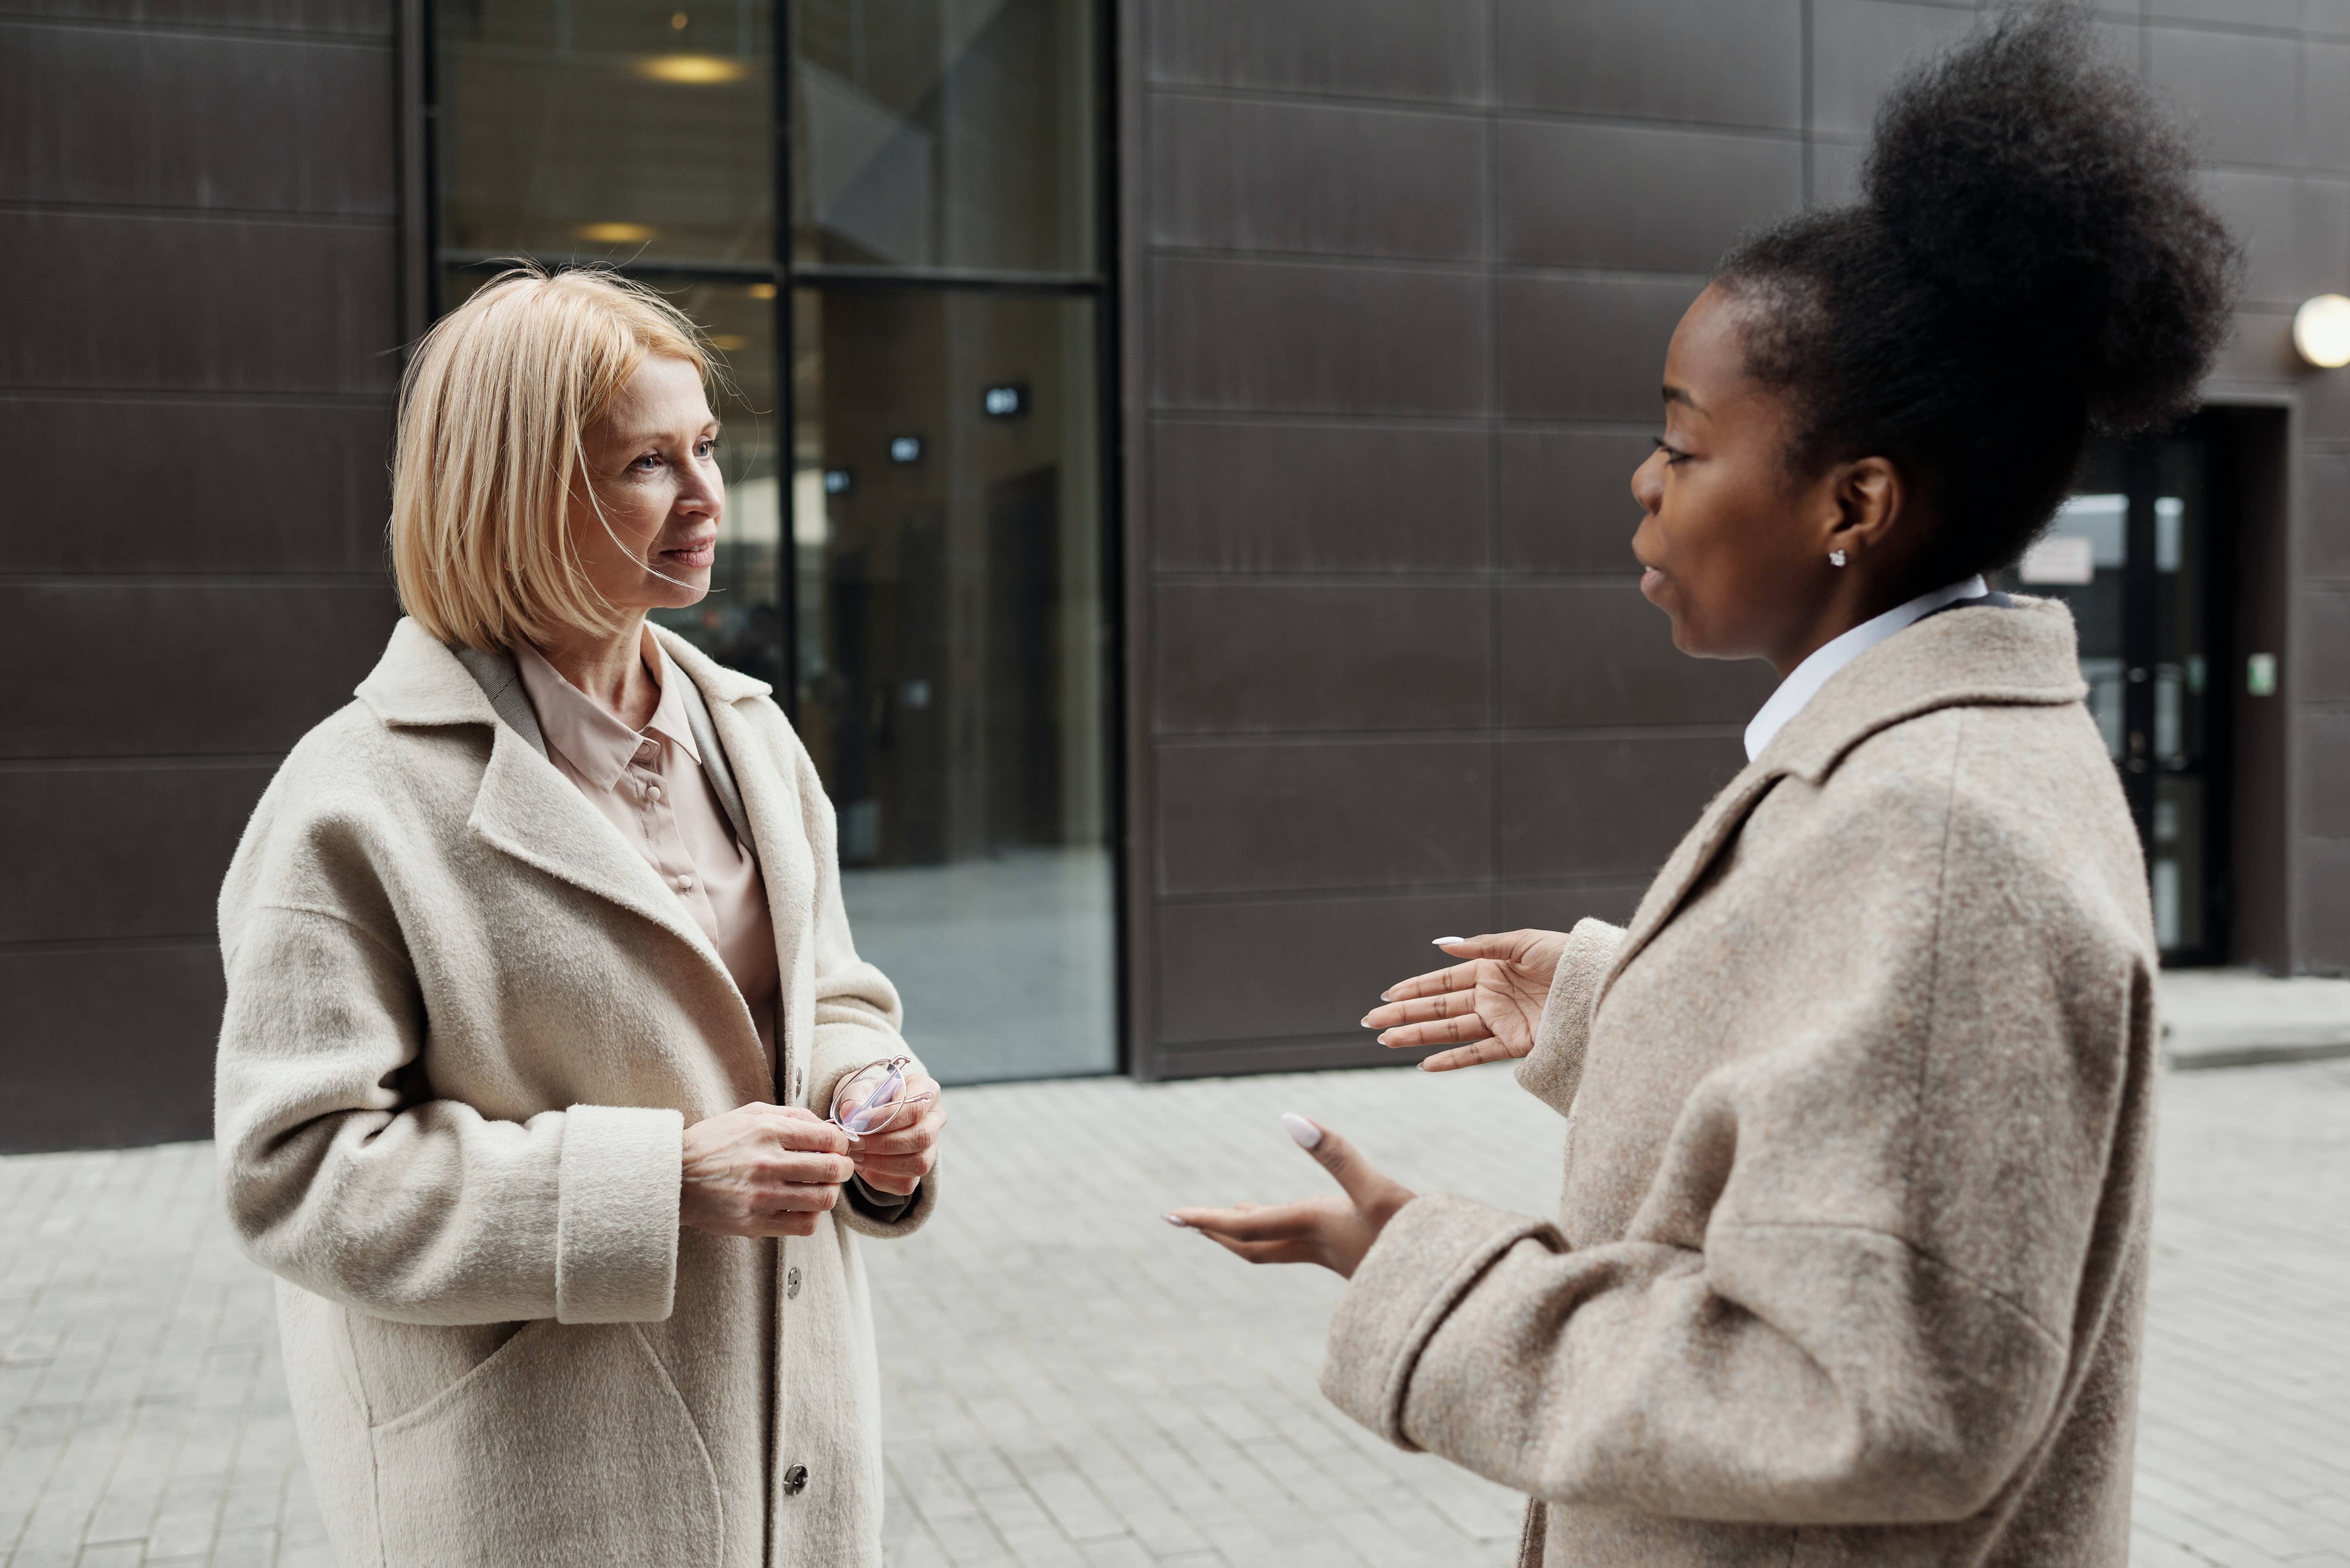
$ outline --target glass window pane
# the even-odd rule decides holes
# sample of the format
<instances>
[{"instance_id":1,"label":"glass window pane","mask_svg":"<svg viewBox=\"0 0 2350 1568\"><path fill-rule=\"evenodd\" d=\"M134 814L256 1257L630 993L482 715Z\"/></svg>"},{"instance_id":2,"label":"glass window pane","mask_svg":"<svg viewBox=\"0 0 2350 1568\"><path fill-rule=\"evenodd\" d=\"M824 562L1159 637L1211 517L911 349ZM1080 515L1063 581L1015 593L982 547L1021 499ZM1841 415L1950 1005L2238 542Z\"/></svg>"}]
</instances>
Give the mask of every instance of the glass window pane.
<instances>
[{"instance_id":1,"label":"glass window pane","mask_svg":"<svg viewBox=\"0 0 2350 1568\"><path fill-rule=\"evenodd\" d=\"M837 809L844 888L859 950L893 977L907 999L910 1036L943 1080L1107 1071L1115 1066L1112 879L1107 833L1105 632L1093 301L1083 298L925 291L799 293L795 308L794 534L799 577L800 728Z\"/></svg>"},{"instance_id":2,"label":"glass window pane","mask_svg":"<svg viewBox=\"0 0 2350 1568\"><path fill-rule=\"evenodd\" d=\"M781 570L781 505L775 410L775 290L772 285L699 282L653 275L643 278L704 327L722 357L722 375L712 403L723 426L719 449L727 491L711 593L700 605L683 610L654 612L654 618L688 638L720 661L775 685L780 700L785 687ZM443 274L443 306L452 309L495 275L493 268L463 268Z\"/></svg>"},{"instance_id":3,"label":"glass window pane","mask_svg":"<svg viewBox=\"0 0 2350 1568\"><path fill-rule=\"evenodd\" d=\"M766 267L773 263L772 7L761 0L441 0L437 6L441 246L462 256L522 252L546 259L617 259L656 267L666 262L731 263Z\"/></svg>"},{"instance_id":4,"label":"glass window pane","mask_svg":"<svg viewBox=\"0 0 2350 1568\"><path fill-rule=\"evenodd\" d=\"M797 0L791 7L794 254L800 263L1087 273L1097 268L1094 207L1095 81L1093 5L1086 0Z\"/></svg>"}]
</instances>

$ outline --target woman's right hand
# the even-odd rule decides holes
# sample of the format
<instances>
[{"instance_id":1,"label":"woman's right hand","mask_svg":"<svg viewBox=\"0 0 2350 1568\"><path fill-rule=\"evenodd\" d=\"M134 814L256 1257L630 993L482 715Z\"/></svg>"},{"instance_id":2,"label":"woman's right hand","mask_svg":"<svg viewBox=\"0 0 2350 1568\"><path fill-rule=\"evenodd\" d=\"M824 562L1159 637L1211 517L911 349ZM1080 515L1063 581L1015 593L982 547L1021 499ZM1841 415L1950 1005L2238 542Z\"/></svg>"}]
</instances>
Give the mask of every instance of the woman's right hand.
<instances>
[{"instance_id":1,"label":"woman's right hand","mask_svg":"<svg viewBox=\"0 0 2350 1568\"><path fill-rule=\"evenodd\" d=\"M1436 945L1451 955L1470 961L1402 981L1382 994L1385 1003L1364 1017L1362 1026L1380 1029L1379 1043L1391 1048L1452 1046L1419 1063L1422 1071L1439 1072L1529 1054L1555 971L1569 938L1565 932L1523 929L1468 939L1439 939Z\"/></svg>"},{"instance_id":2,"label":"woman's right hand","mask_svg":"<svg viewBox=\"0 0 2350 1568\"><path fill-rule=\"evenodd\" d=\"M684 1130L681 1223L711 1233L759 1238L813 1235L818 1215L838 1203L842 1185L853 1174L846 1132L806 1109L754 1103L692 1125Z\"/></svg>"}]
</instances>

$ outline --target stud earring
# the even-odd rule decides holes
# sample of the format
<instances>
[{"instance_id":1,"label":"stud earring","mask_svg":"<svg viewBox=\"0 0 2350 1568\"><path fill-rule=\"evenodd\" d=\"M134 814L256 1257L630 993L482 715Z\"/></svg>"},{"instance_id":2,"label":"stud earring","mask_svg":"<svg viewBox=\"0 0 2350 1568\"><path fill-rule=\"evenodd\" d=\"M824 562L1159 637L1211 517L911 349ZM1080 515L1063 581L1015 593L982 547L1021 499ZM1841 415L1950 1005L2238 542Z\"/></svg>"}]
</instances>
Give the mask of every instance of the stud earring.
<instances>
[{"instance_id":1,"label":"stud earring","mask_svg":"<svg viewBox=\"0 0 2350 1568\"><path fill-rule=\"evenodd\" d=\"M1845 566L1847 562L1846 553L1840 548L1828 553L1828 558L1832 565L1840 568Z\"/></svg>"}]
</instances>

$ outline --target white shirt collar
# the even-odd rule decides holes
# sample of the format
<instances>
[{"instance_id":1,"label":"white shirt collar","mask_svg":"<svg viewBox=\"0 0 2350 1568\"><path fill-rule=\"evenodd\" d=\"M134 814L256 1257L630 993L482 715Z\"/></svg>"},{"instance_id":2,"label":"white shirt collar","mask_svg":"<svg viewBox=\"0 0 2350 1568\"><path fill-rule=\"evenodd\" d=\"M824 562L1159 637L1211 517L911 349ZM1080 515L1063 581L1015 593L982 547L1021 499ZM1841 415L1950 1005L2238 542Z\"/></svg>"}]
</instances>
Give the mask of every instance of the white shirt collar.
<instances>
[{"instance_id":1,"label":"white shirt collar","mask_svg":"<svg viewBox=\"0 0 2350 1568\"><path fill-rule=\"evenodd\" d=\"M1746 728L1743 743L1750 762L1755 759L1833 676L1867 649L1931 613L1955 602L1986 596L1991 591L1981 576L1922 595L1848 630L1814 651L1786 677Z\"/></svg>"}]
</instances>

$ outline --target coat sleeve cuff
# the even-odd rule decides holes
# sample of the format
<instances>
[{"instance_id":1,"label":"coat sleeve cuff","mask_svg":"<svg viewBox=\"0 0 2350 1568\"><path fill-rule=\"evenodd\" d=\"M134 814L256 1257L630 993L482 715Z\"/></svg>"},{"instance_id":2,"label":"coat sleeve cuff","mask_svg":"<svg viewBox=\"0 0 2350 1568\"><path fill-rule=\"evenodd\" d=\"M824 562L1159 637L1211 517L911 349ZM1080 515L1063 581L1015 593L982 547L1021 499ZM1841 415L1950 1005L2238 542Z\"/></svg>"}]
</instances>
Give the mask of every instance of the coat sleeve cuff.
<instances>
[{"instance_id":1,"label":"coat sleeve cuff","mask_svg":"<svg viewBox=\"0 0 2350 1568\"><path fill-rule=\"evenodd\" d=\"M1519 1085L1565 1116L1570 1109L1579 1085L1594 999L1626 937L1624 929L1588 918L1574 927L1558 964L1537 1030L1534 1048L1515 1070Z\"/></svg>"},{"instance_id":2,"label":"coat sleeve cuff","mask_svg":"<svg viewBox=\"0 0 2350 1568\"><path fill-rule=\"evenodd\" d=\"M675 1109L580 1106L568 1108L560 1160L556 1254L556 1319L567 1324L664 1321L672 1311L679 1245L683 1116Z\"/></svg>"},{"instance_id":3,"label":"coat sleeve cuff","mask_svg":"<svg viewBox=\"0 0 2350 1568\"><path fill-rule=\"evenodd\" d=\"M1406 1450L1418 1451L1401 1425L1409 1383L1423 1346L1495 1258L1520 1241L1552 1231L1547 1221L1503 1211L1457 1195L1435 1194L1414 1199L1391 1219L1350 1280L1332 1319L1320 1385L1326 1397L1353 1419Z\"/></svg>"},{"instance_id":4,"label":"coat sleeve cuff","mask_svg":"<svg viewBox=\"0 0 2350 1568\"><path fill-rule=\"evenodd\" d=\"M912 1194L904 1199L876 1191L864 1190L861 1179L853 1179L834 1213L837 1220L851 1231L884 1240L907 1235L920 1228L936 1208L939 1171L935 1164Z\"/></svg>"}]
</instances>

